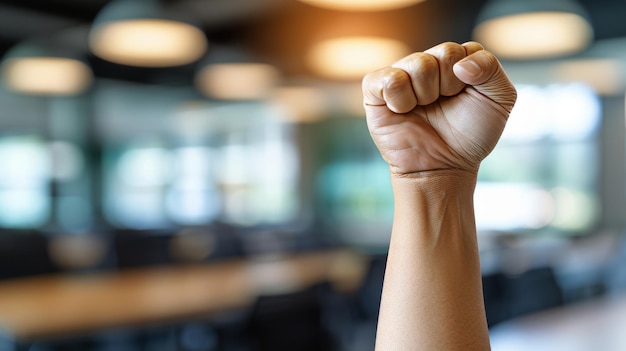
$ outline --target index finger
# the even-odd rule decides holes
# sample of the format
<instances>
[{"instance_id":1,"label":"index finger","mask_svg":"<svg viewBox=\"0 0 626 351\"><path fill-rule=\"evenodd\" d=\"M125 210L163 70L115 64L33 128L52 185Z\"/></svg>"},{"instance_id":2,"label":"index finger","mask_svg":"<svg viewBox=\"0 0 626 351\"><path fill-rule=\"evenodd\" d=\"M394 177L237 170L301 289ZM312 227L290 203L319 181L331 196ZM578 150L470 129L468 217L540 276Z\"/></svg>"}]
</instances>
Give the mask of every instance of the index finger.
<instances>
[{"instance_id":1,"label":"index finger","mask_svg":"<svg viewBox=\"0 0 626 351\"><path fill-rule=\"evenodd\" d=\"M362 83L362 87L365 106L385 106L395 113L405 113L410 111L417 105L417 99L413 91L408 73L400 69L392 67L386 67L373 72L365 76Z\"/></svg>"}]
</instances>

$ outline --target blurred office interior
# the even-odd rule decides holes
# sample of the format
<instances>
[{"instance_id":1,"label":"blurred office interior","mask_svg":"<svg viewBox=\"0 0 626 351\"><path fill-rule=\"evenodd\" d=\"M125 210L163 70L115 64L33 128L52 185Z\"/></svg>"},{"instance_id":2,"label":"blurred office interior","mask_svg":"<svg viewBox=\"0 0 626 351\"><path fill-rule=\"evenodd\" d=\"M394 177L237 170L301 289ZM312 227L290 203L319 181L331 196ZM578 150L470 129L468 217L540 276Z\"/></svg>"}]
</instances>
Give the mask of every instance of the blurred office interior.
<instances>
[{"instance_id":1,"label":"blurred office interior","mask_svg":"<svg viewBox=\"0 0 626 351\"><path fill-rule=\"evenodd\" d=\"M494 336L494 350L517 350L521 340L541 339L545 350L575 350L558 334L553 345L528 324L516 325L523 318L626 294L626 153L625 132L626 54L626 3L618 0L545 1L499 0L298 1L293 0L0 0L0 350L338 350L372 350L393 209L388 170L370 139L361 106L360 79L367 72L444 41L478 40L499 56L520 95L500 143L481 166L475 198L487 317ZM626 349L626 339L612 344L589 344L604 350ZM601 328L619 327L619 320L614 320ZM513 28L493 27L513 21ZM588 311L574 318L587 319Z\"/></svg>"}]
</instances>

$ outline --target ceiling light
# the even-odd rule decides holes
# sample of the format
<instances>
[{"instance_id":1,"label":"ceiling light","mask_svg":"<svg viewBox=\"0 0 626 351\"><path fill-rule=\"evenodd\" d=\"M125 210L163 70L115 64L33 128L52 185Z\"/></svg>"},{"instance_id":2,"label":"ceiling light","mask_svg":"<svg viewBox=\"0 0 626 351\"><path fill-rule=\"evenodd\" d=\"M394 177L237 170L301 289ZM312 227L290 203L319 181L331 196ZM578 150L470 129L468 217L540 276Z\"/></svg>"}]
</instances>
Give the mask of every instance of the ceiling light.
<instances>
[{"instance_id":1,"label":"ceiling light","mask_svg":"<svg viewBox=\"0 0 626 351\"><path fill-rule=\"evenodd\" d=\"M327 100L323 91L319 88L306 86L286 86L275 89L271 101L278 110L281 118L289 122L298 123L306 123L319 121L327 115Z\"/></svg>"},{"instance_id":2,"label":"ceiling light","mask_svg":"<svg viewBox=\"0 0 626 351\"><path fill-rule=\"evenodd\" d=\"M198 90L208 97L223 100L256 100L266 98L280 79L280 72L275 66L259 61L255 55L238 47L221 46L213 48L201 63L195 77L195 84Z\"/></svg>"},{"instance_id":3,"label":"ceiling light","mask_svg":"<svg viewBox=\"0 0 626 351\"><path fill-rule=\"evenodd\" d=\"M555 69L555 80L562 82L579 82L587 84L594 89L597 93L605 95L617 95L623 93L625 84L623 78L625 70L622 62L616 59L581 59L565 61L557 63Z\"/></svg>"},{"instance_id":4,"label":"ceiling light","mask_svg":"<svg viewBox=\"0 0 626 351\"><path fill-rule=\"evenodd\" d=\"M538 0L512 1L508 0L493 0L488 2L479 15L478 23L473 32L474 39L480 42L488 49L504 59L519 59L544 58L567 55L582 51L590 44L593 37L593 31L584 10L573 1L559 0L552 1Z\"/></svg>"},{"instance_id":5,"label":"ceiling light","mask_svg":"<svg viewBox=\"0 0 626 351\"><path fill-rule=\"evenodd\" d=\"M69 47L64 48L34 39L17 45L8 51L4 57L1 67L3 82L9 90L25 94L50 96L61 95L75 95L81 93L89 87L93 79L91 68L81 60L78 54L73 52Z\"/></svg>"},{"instance_id":6,"label":"ceiling light","mask_svg":"<svg viewBox=\"0 0 626 351\"><path fill-rule=\"evenodd\" d=\"M169 13L161 7L158 1L148 0L122 0L113 2L102 10L95 20L90 35L90 47L94 54L106 60L117 63L135 66L156 67L176 66L192 63L201 57L206 52L207 42L204 33L197 27L184 21L175 19L173 14Z\"/></svg>"},{"instance_id":7,"label":"ceiling light","mask_svg":"<svg viewBox=\"0 0 626 351\"><path fill-rule=\"evenodd\" d=\"M378 0L343 0L339 1L335 0L300 0L301 2L318 7L335 10L358 11L378 11L398 9L410 6L425 0L388 0L384 1Z\"/></svg>"},{"instance_id":8,"label":"ceiling light","mask_svg":"<svg viewBox=\"0 0 626 351\"><path fill-rule=\"evenodd\" d=\"M51 57L42 57L38 58L31 58L9 59L4 62L2 72L6 83L9 88L14 91L28 94L41 95L71 95L79 93L86 89L89 85L92 79L91 71L88 66L77 60L65 58Z\"/></svg>"},{"instance_id":9,"label":"ceiling light","mask_svg":"<svg viewBox=\"0 0 626 351\"><path fill-rule=\"evenodd\" d=\"M278 70L274 66L263 63L217 63L207 65L200 70L196 77L196 84L199 90L209 97L226 100L250 100L265 98L277 82L279 78Z\"/></svg>"},{"instance_id":10,"label":"ceiling light","mask_svg":"<svg viewBox=\"0 0 626 351\"><path fill-rule=\"evenodd\" d=\"M375 37L343 37L320 42L311 48L308 54L307 58L309 66L315 73L327 78L336 79L360 79L365 74L373 70L381 68L394 62L409 53L410 49L403 43L397 40L387 38Z\"/></svg>"}]
</instances>

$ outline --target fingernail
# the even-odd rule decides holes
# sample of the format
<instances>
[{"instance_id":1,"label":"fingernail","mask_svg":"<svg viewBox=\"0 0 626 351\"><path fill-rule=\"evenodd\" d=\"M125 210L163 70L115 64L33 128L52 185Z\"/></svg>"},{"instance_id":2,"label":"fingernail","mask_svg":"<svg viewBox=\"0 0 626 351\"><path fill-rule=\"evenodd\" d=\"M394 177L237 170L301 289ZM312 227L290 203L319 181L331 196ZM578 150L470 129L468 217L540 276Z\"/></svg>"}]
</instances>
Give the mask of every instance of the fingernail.
<instances>
[{"instance_id":1,"label":"fingernail","mask_svg":"<svg viewBox=\"0 0 626 351\"><path fill-rule=\"evenodd\" d=\"M480 75L482 71L481 67L473 61L471 60L465 60L457 63L457 66L472 76L476 77Z\"/></svg>"}]
</instances>

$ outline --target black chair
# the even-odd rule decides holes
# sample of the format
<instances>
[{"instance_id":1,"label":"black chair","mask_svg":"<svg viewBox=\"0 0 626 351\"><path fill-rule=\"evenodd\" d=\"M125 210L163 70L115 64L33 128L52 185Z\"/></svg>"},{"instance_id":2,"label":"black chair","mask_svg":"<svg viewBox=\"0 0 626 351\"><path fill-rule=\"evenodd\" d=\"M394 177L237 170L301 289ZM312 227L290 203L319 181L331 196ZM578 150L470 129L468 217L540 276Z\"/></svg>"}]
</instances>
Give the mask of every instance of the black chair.
<instances>
[{"instance_id":1,"label":"black chair","mask_svg":"<svg viewBox=\"0 0 626 351\"><path fill-rule=\"evenodd\" d=\"M115 230L113 234L115 258L118 268L127 268L147 266L205 262L242 256L243 252L242 245L235 228L218 223L201 227L190 227L166 230L141 230L121 229ZM206 245L206 256L201 252Z\"/></svg>"},{"instance_id":2,"label":"black chair","mask_svg":"<svg viewBox=\"0 0 626 351\"><path fill-rule=\"evenodd\" d=\"M508 277L507 286L507 297L510 301L510 308L511 316L515 317L563 305L563 294L551 267L537 267L519 275Z\"/></svg>"},{"instance_id":3,"label":"black chair","mask_svg":"<svg viewBox=\"0 0 626 351\"><path fill-rule=\"evenodd\" d=\"M510 309L508 305L509 301L506 295L506 288L507 278L505 274L500 272L484 275L482 278L483 294L488 325L490 327L495 325L510 318L511 314Z\"/></svg>"},{"instance_id":4,"label":"black chair","mask_svg":"<svg viewBox=\"0 0 626 351\"><path fill-rule=\"evenodd\" d=\"M54 273L61 271L60 267L53 262L49 254L48 245L48 238L43 234L36 231L10 231L4 230L0 232L0 280Z\"/></svg>"},{"instance_id":5,"label":"black chair","mask_svg":"<svg viewBox=\"0 0 626 351\"><path fill-rule=\"evenodd\" d=\"M169 264L174 263L169 251L169 245L171 234L167 232L162 232L143 230L118 230L114 232L113 241L114 254L117 268L121 269L148 266Z\"/></svg>"},{"instance_id":6,"label":"black chair","mask_svg":"<svg viewBox=\"0 0 626 351\"><path fill-rule=\"evenodd\" d=\"M483 291L488 324L491 327L503 321L535 312L563 305L564 301L562 290L551 267L536 267L519 274L511 275L499 272L483 276Z\"/></svg>"},{"instance_id":7,"label":"black chair","mask_svg":"<svg viewBox=\"0 0 626 351\"><path fill-rule=\"evenodd\" d=\"M386 267L387 258L387 254L375 254L370 256L370 261L366 272L360 285L351 298L352 314L350 324L348 330L343 331L342 342L342 350L353 351L374 351L376 332L383 284Z\"/></svg>"},{"instance_id":8,"label":"black chair","mask_svg":"<svg viewBox=\"0 0 626 351\"><path fill-rule=\"evenodd\" d=\"M320 286L314 286L304 290L276 295L269 295L258 297L252 309L246 332L249 346L251 351L327 351L332 350L332 343L330 334L324 327L322 320L323 307L320 298Z\"/></svg>"},{"instance_id":9,"label":"black chair","mask_svg":"<svg viewBox=\"0 0 626 351\"><path fill-rule=\"evenodd\" d=\"M356 293L355 299L358 317L358 318L376 323L378 319L383 284L386 267L387 255L375 255L371 256L368 268L364 278Z\"/></svg>"}]
</instances>

